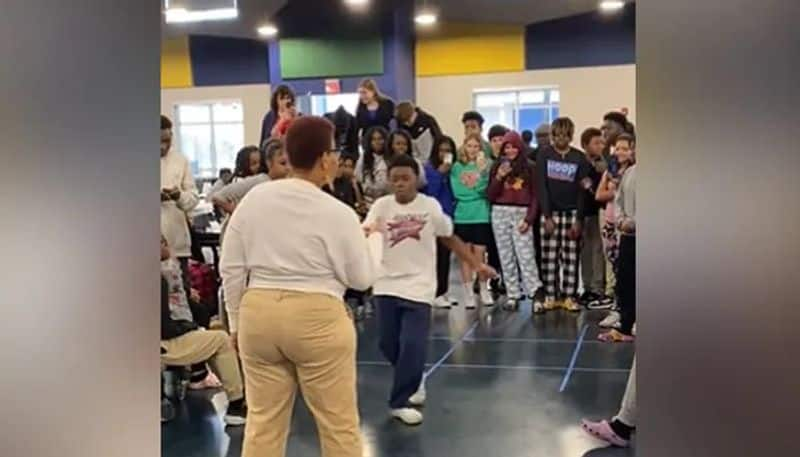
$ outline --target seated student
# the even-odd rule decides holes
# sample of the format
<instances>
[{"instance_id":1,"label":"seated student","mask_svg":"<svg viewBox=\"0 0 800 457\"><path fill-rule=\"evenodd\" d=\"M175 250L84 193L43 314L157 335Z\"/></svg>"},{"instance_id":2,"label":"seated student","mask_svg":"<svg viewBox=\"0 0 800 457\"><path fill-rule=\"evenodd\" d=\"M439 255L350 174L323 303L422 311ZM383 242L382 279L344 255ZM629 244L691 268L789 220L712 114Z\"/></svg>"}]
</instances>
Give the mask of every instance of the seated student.
<instances>
[{"instance_id":1,"label":"seated student","mask_svg":"<svg viewBox=\"0 0 800 457\"><path fill-rule=\"evenodd\" d=\"M161 282L161 361L163 365L184 366L207 362L218 376L229 402L224 418L225 424L233 426L244 425L247 416L240 371L236 354L225 332L199 329L194 322L173 318L169 306L169 283L162 275Z\"/></svg>"},{"instance_id":2,"label":"seated student","mask_svg":"<svg viewBox=\"0 0 800 457\"><path fill-rule=\"evenodd\" d=\"M355 166L356 160L353 156L347 155L342 155L339 160L339 166L336 179L332 183L324 185L323 190L329 193L355 210L361 220L365 217L367 212L367 207L363 195L363 190L361 185L356 178L355 171Z\"/></svg>"},{"instance_id":3,"label":"seated student","mask_svg":"<svg viewBox=\"0 0 800 457\"><path fill-rule=\"evenodd\" d=\"M352 208L359 216L361 220L366 216L368 208L363 196L363 191L360 184L355 176L355 157L345 155L340 157L339 164L338 175L332 183L324 185L322 189L335 197ZM371 314L372 311L365 306L365 296L364 292L348 289L345 294L344 298L347 303L354 302L354 315L356 320L360 320L366 315Z\"/></svg>"},{"instance_id":4,"label":"seated student","mask_svg":"<svg viewBox=\"0 0 800 457\"><path fill-rule=\"evenodd\" d=\"M438 137L442 136L442 132L435 118L422 110L409 101L405 101L398 104L396 108L396 118L399 128L408 132L412 140L412 146L413 156L423 163L428 161L434 140Z\"/></svg>"},{"instance_id":5,"label":"seated student","mask_svg":"<svg viewBox=\"0 0 800 457\"><path fill-rule=\"evenodd\" d=\"M435 199L418 193L418 177L420 173L418 162L408 155L399 155L389 164L389 176L394 194L377 199L364 222L367 233L378 231L384 233L383 258L379 276L374 285L375 302L378 310L380 335L379 344L384 355L394 367L394 380L389 402L392 416L409 425L422 423L423 415L412 406L421 406L425 400L425 391L422 382L430 326L431 306L436 291L435 268L436 240L440 240L464 262L469 264L484 281L495 274L492 268L485 264L454 234L452 222Z\"/></svg>"}]
</instances>

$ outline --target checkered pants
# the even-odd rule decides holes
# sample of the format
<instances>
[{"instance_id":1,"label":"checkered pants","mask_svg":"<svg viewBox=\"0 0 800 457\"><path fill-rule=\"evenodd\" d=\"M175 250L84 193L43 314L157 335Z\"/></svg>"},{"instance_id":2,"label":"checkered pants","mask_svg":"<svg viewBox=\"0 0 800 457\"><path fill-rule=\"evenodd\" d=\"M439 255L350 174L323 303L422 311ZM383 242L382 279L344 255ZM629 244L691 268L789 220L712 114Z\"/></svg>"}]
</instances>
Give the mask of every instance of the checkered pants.
<instances>
[{"instance_id":1,"label":"checkered pants","mask_svg":"<svg viewBox=\"0 0 800 457\"><path fill-rule=\"evenodd\" d=\"M560 290L566 297L573 297L577 294L578 282L579 240L570 240L567 235L568 231L576 221L576 210L569 211L554 211L552 215L556 228L553 234L549 235L545 233L544 215L542 216L541 225L542 279L544 283L546 300L555 300L559 291L558 277L560 271L563 271Z\"/></svg>"}]
</instances>

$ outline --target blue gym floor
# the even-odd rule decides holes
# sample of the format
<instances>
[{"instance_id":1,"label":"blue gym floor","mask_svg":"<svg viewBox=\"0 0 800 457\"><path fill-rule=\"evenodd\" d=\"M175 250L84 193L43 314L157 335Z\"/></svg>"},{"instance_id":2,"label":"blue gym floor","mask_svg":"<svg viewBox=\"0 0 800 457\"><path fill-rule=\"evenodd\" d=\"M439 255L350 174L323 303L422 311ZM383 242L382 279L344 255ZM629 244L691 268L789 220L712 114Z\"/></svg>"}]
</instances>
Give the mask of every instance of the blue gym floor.
<instances>
[{"instance_id":1,"label":"blue gym floor","mask_svg":"<svg viewBox=\"0 0 800 457\"><path fill-rule=\"evenodd\" d=\"M496 307L469 311L458 305L450 310L435 310L428 356L427 398L424 423L416 427L408 427L389 417L386 403L391 381L391 367L383 361L377 346L376 326L373 317L358 323L359 402L365 446L364 457L458 456L463 457L572 457L633 456L633 450L606 448L603 443L585 435L578 424L581 418L605 418L617 413L635 348L630 344L606 344L597 342L598 323L606 313L601 311L568 312L560 310L532 317L528 301L517 312L508 312ZM191 392L178 407L176 419L162 426L162 457L240 457L243 428L224 427L211 392ZM287 455L291 457L319 456L319 447L315 425L300 397L295 409Z\"/></svg>"}]
</instances>

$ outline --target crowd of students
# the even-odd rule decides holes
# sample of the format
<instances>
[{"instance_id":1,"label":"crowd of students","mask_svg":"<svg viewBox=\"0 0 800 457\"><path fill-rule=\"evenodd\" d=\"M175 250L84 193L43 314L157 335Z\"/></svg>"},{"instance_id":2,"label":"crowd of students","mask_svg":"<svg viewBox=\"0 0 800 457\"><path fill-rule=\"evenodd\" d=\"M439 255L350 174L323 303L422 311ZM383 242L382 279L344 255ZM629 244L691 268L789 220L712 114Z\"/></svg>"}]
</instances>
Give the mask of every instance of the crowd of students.
<instances>
[{"instance_id":1,"label":"crowd of students","mask_svg":"<svg viewBox=\"0 0 800 457\"><path fill-rule=\"evenodd\" d=\"M635 321L635 129L622 112L607 112L600 128L587 128L580 136L581 150L571 146L576 128L567 116L521 134L500 125L491 126L484 139L484 118L473 110L462 115L463 141L457 142L442 131L434 117L408 101L396 103L381 93L374 81L365 79L358 88L360 97L353 123L319 124L320 118L297 114L294 94L288 86L278 86L271 99L259 146L246 146L238 154L232 177L219 180L205 197L223 214L221 269L226 308L220 307L221 327L230 332L233 338L223 340L217 331L199 330L188 303L195 301L188 274L191 241L186 215L199 201L186 158L171 149L171 123L162 115L162 359L166 363L192 365L197 389L222 384L231 402L225 421L232 425L243 424L246 413L238 370L230 369L230 354L237 347L237 329L243 323L239 307L254 278L246 277L276 259L253 264L253 259L279 256L286 265L263 274L284 275L296 263L299 268L321 268L295 257L320 255L306 250L281 250L273 255L252 240L251 219L274 218L285 229L312 221L290 221L280 214L258 214L255 209L239 210L280 187L258 185L293 177L279 188L304 195L310 189L287 182L305 179L349 207L368 239L380 238L380 249L348 239L363 250L354 254L372 257L365 265L380 264L366 289L363 276L356 287L345 280L347 268L332 259L334 282L342 287L338 298L352 305L356 318L378 311L379 347L396 371L388 402L393 416L408 424L422 423L422 413L416 408L426 401L423 376L431 307L450 309L455 303L469 309L501 303L510 312L528 296L534 315L561 308L575 313L583 308L610 310L601 325L611 329L599 335L606 342L633 342ZM251 389L260 389L267 385L247 377L262 377L265 361L251 354L242 356L249 403L253 403ZM450 291L450 262L453 253L461 260L459 290ZM329 293L340 286L317 289L310 285L298 285L299 272L291 279L289 289ZM280 425L261 416L247 437ZM591 433L608 437L608 422L584 423ZM317 197L298 198L298 204L327 205ZM261 210L297 211L286 206L261 206ZM232 215L237 225L233 240L227 240ZM618 445L626 443L623 430L610 441ZM329 134L332 144L329 147L313 139ZM322 405L315 405L317 421L326 414ZM313 229L335 231L342 227L324 225ZM208 360L213 372L204 373L204 362ZM270 295L257 300L271 302L279 299ZM352 404L343 409L352 416Z\"/></svg>"}]
</instances>

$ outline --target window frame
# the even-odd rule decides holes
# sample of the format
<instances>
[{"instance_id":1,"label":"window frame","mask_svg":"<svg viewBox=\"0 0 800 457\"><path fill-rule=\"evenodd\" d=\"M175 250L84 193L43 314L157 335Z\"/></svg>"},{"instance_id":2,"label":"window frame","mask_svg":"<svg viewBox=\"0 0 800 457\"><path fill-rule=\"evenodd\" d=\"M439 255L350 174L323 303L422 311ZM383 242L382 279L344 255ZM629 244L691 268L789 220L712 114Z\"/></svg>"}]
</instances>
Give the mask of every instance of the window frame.
<instances>
[{"instance_id":1,"label":"window frame","mask_svg":"<svg viewBox=\"0 0 800 457\"><path fill-rule=\"evenodd\" d=\"M490 95L494 94L498 95L513 94L514 98L514 102L512 110L512 125L508 127L518 131L520 128L519 124L520 110L521 106L546 109L548 118L553 118L553 109L556 108L560 111L561 97L561 91L559 85L538 85L534 86L516 86L492 88L485 88L473 89L472 94L472 107L475 111L482 112L478 105L478 98L482 95ZM520 94L523 92L534 92L541 91L545 92L546 101L538 104L526 104L524 105L520 103ZM550 95L553 91L557 91L559 96L559 101L554 103L551 99Z\"/></svg>"},{"instance_id":2,"label":"window frame","mask_svg":"<svg viewBox=\"0 0 800 457\"><path fill-rule=\"evenodd\" d=\"M198 166L198 174L194 178L212 178L218 175L220 168L216 146L216 140L215 127L219 125L235 126L237 125L241 126L243 147L245 135L245 109L243 100L240 98L212 98L214 99L188 100L177 101L173 103L173 117L174 121L173 136L173 144L181 145L181 126L208 126L210 133L211 176L203 176L204 169ZM215 121L213 108L215 104L238 104L241 108L242 116L240 121ZM201 122L183 121L180 116L180 107L190 105L203 105L208 109L209 117L209 122ZM181 153L186 154L182 150Z\"/></svg>"}]
</instances>

